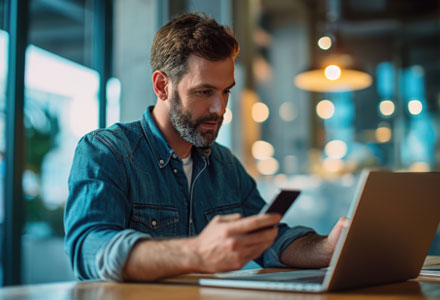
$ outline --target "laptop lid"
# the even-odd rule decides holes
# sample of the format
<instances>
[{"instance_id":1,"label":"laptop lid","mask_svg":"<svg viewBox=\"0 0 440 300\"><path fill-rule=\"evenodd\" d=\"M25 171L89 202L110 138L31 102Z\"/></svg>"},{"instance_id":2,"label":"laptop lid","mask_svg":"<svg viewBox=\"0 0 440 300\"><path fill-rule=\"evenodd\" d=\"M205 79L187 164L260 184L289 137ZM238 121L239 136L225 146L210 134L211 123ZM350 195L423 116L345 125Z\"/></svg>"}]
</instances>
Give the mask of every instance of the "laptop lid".
<instances>
[{"instance_id":1,"label":"laptop lid","mask_svg":"<svg viewBox=\"0 0 440 300\"><path fill-rule=\"evenodd\" d=\"M330 290L353 288L403 281L417 277L427 254L440 220L440 199L437 192L440 179L440 173L399 173L379 171L364 171L358 187L357 197L353 201L348 216L351 220L350 226L344 229L331 261L329 271L324 282L324 287Z\"/></svg>"},{"instance_id":2,"label":"laptop lid","mask_svg":"<svg viewBox=\"0 0 440 300\"><path fill-rule=\"evenodd\" d=\"M347 215L351 220L350 225L342 232L324 279L321 283L305 283L304 278L314 275L313 271L323 270L310 270L268 274L243 275L239 274L216 276L212 278L203 278L199 280L199 284L204 285L242 288L316 292L364 287L402 281L417 277L423 264L436 231L440 218L440 201L436 192L436 185L440 180L440 173L398 173L379 171L364 171L361 176L355 197Z\"/></svg>"}]
</instances>

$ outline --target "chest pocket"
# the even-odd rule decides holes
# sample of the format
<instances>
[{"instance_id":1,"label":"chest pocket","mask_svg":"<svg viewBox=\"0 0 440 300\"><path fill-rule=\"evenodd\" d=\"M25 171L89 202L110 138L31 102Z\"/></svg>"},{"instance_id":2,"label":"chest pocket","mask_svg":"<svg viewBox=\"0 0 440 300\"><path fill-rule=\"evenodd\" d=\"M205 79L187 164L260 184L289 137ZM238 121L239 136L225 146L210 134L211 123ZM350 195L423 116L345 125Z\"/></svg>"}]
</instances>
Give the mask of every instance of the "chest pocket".
<instances>
[{"instance_id":1,"label":"chest pocket","mask_svg":"<svg viewBox=\"0 0 440 300\"><path fill-rule=\"evenodd\" d=\"M179 215L177 210L175 207L167 206L162 206L146 204L134 204L132 208L132 217L130 221L130 228L143 232L151 234L154 237L171 237L176 235L176 231L179 220Z\"/></svg>"},{"instance_id":2,"label":"chest pocket","mask_svg":"<svg viewBox=\"0 0 440 300\"><path fill-rule=\"evenodd\" d=\"M211 209L204 211L204 214L207 222L209 222L217 215L226 215L230 214L239 213L243 216L243 211L240 203L234 203L236 204L231 204Z\"/></svg>"}]
</instances>

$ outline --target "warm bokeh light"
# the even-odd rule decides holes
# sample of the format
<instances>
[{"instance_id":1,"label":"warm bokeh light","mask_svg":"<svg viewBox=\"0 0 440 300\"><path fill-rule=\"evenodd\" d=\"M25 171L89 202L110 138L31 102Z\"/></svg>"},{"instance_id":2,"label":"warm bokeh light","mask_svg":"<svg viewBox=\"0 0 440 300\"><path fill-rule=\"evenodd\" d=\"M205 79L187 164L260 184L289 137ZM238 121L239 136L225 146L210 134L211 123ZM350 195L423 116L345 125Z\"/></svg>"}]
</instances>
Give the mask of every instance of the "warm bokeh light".
<instances>
[{"instance_id":1,"label":"warm bokeh light","mask_svg":"<svg viewBox=\"0 0 440 300\"><path fill-rule=\"evenodd\" d=\"M392 137L392 132L390 128L388 127L380 127L376 129L375 134L376 140L380 143L385 143L390 141Z\"/></svg>"},{"instance_id":2,"label":"warm bokeh light","mask_svg":"<svg viewBox=\"0 0 440 300\"><path fill-rule=\"evenodd\" d=\"M342 73L340 67L339 67L336 65L330 65L325 68L324 73L327 79L332 80L336 80L340 78Z\"/></svg>"},{"instance_id":3,"label":"warm bokeh light","mask_svg":"<svg viewBox=\"0 0 440 300\"><path fill-rule=\"evenodd\" d=\"M368 73L356 70L344 69L337 80L329 80L326 76L322 69L314 69L312 70L303 72L295 76L294 83L298 88L310 91L321 92L337 92L361 90L371 86L372 82L372 77Z\"/></svg>"},{"instance_id":4,"label":"warm bokeh light","mask_svg":"<svg viewBox=\"0 0 440 300\"><path fill-rule=\"evenodd\" d=\"M324 170L330 173L335 173L340 172L343 170L344 166L344 162L341 160L340 159L326 158L323 162L323 166Z\"/></svg>"},{"instance_id":5,"label":"warm bokeh light","mask_svg":"<svg viewBox=\"0 0 440 300\"><path fill-rule=\"evenodd\" d=\"M394 105L393 101L389 100L384 100L380 102L379 107L380 113L384 116L390 116L394 113L395 109L395 105Z\"/></svg>"},{"instance_id":6,"label":"warm bokeh light","mask_svg":"<svg viewBox=\"0 0 440 300\"><path fill-rule=\"evenodd\" d=\"M285 186L288 181L288 178L286 174L277 174L274 179L273 182L274 182L276 186L281 188Z\"/></svg>"},{"instance_id":7,"label":"warm bokeh light","mask_svg":"<svg viewBox=\"0 0 440 300\"><path fill-rule=\"evenodd\" d=\"M327 119L331 118L334 114L335 110L334 104L329 100L322 100L317 104L316 111L319 117L323 119Z\"/></svg>"},{"instance_id":8,"label":"warm bokeh light","mask_svg":"<svg viewBox=\"0 0 440 300\"><path fill-rule=\"evenodd\" d=\"M263 56L257 56L254 60L252 65L254 77L258 80L257 81L265 83L269 82L272 78L273 71L271 66Z\"/></svg>"},{"instance_id":9,"label":"warm bokeh light","mask_svg":"<svg viewBox=\"0 0 440 300\"><path fill-rule=\"evenodd\" d=\"M252 155L257 159L266 159L272 157L274 153L274 147L269 143L261 140L257 140L252 146Z\"/></svg>"},{"instance_id":10,"label":"warm bokeh light","mask_svg":"<svg viewBox=\"0 0 440 300\"><path fill-rule=\"evenodd\" d=\"M330 37L328 36L322 36L318 41L318 45L322 50L326 50L330 49L332 45L332 41Z\"/></svg>"},{"instance_id":11,"label":"warm bokeh light","mask_svg":"<svg viewBox=\"0 0 440 300\"><path fill-rule=\"evenodd\" d=\"M252 107L252 117L255 122L260 123L264 122L268 118L269 114L269 109L265 104L261 102L256 102Z\"/></svg>"},{"instance_id":12,"label":"warm bokeh light","mask_svg":"<svg viewBox=\"0 0 440 300\"><path fill-rule=\"evenodd\" d=\"M340 140L334 140L327 143L324 150L326 155L330 158L335 159L340 159L346 155L347 153L347 146L345 142Z\"/></svg>"},{"instance_id":13,"label":"warm bokeh light","mask_svg":"<svg viewBox=\"0 0 440 300\"><path fill-rule=\"evenodd\" d=\"M411 114L413 115L417 115L421 113L423 108L421 101L415 99L410 101L409 101L408 105L408 109Z\"/></svg>"},{"instance_id":14,"label":"warm bokeh light","mask_svg":"<svg viewBox=\"0 0 440 300\"><path fill-rule=\"evenodd\" d=\"M271 157L257 162L257 169L261 174L266 175L271 175L275 174L278 170L279 168L279 164L277 160Z\"/></svg>"},{"instance_id":15,"label":"warm bokeh light","mask_svg":"<svg viewBox=\"0 0 440 300\"><path fill-rule=\"evenodd\" d=\"M412 163L409 169L410 171L415 172L429 172L430 170L430 165L426 162L415 162L413 163Z\"/></svg>"},{"instance_id":16,"label":"warm bokeh light","mask_svg":"<svg viewBox=\"0 0 440 300\"><path fill-rule=\"evenodd\" d=\"M280 107L279 112L280 118L287 122L295 120L297 116L297 111L294 104L291 102L284 102Z\"/></svg>"},{"instance_id":17,"label":"warm bokeh light","mask_svg":"<svg viewBox=\"0 0 440 300\"><path fill-rule=\"evenodd\" d=\"M223 116L223 124L227 124L231 122L232 120L233 114L232 116L232 111L228 108L226 108L225 114Z\"/></svg>"}]
</instances>

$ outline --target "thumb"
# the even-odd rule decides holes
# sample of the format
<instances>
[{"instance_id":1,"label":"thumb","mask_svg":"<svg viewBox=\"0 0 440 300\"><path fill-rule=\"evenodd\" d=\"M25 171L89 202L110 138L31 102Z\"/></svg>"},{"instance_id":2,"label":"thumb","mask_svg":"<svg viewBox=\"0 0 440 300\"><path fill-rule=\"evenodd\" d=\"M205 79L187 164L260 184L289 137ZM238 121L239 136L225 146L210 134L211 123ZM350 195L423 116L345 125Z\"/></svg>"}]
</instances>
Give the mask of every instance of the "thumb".
<instances>
[{"instance_id":1,"label":"thumb","mask_svg":"<svg viewBox=\"0 0 440 300\"><path fill-rule=\"evenodd\" d=\"M235 213L233 214L223 215L219 215L219 221L222 222L227 222L239 220L241 218L241 214L239 213Z\"/></svg>"},{"instance_id":2,"label":"thumb","mask_svg":"<svg viewBox=\"0 0 440 300\"><path fill-rule=\"evenodd\" d=\"M349 219L345 217L341 217L336 224L328 236L328 240L333 247L335 247L338 240L343 229L348 227L350 222L350 220Z\"/></svg>"}]
</instances>

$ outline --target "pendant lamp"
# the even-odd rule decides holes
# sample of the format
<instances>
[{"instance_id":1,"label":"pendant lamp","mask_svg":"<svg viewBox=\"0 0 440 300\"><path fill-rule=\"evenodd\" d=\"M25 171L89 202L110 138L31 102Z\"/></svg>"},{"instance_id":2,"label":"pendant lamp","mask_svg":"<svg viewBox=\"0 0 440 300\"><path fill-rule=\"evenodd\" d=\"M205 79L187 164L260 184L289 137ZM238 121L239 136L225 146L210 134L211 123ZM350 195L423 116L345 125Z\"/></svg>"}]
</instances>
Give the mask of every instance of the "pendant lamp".
<instances>
[{"instance_id":1,"label":"pendant lamp","mask_svg":"<svg viewBox=\"0 0 440 300\"><path fill-rule=\"evenodd\" d=\"M353 60L349 55L345 54L343 55L335 55L331 56L323 62L321 66L317 67L313 67L295 76L294 83L298 88L305 90L317 92L339 92L360 90L369 87L372 83L372 77L360 68L356 68L346 63Z\"/></svg>"},{"instance_id":2,"label":"pendant lamp","mask_svg":"<svg viewBox=\"0 0 440 300\"><path fill-rule=\"evenodd\" d=\"M341 39L338 35L338 30L340 11L340 4L339 0L327 0L327 35L318 42L319 47L325 51L326 55L320 58L321 63L312 66L294 77L294 84L300 89L317 92L335 92L352 91L364 89L368 87L372 84L372 78L367 72L356 66L352 56L342 51L341 43ZM321 46L321 40L326 44Z\"/></svg>"}]
</instances>

